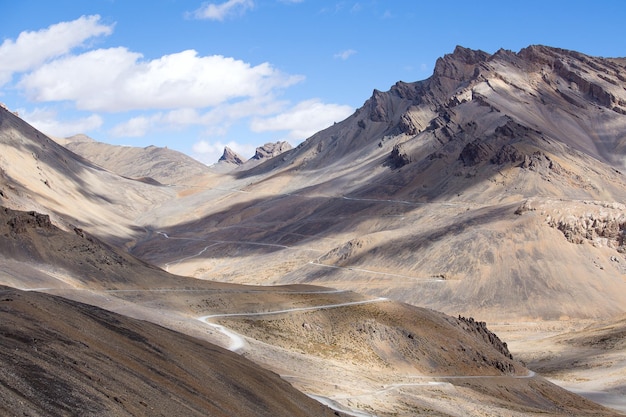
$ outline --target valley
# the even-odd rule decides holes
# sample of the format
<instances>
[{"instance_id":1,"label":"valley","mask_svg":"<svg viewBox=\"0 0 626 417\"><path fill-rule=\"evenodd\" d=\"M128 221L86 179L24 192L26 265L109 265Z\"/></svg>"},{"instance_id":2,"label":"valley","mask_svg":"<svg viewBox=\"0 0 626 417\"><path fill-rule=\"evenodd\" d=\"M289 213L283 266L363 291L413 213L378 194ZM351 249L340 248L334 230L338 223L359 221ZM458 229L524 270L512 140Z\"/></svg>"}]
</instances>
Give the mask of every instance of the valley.
<instances>
[{"instance_id":1,"label":"valley","mask_svg":"<svg viewBox=\"0 0 626 417\"><path fill-rule=\"evenodd\" d=\"M196 414L229 415L228 404L241 406L240 415L459 416L501 415L610 416L625 412L626 216L626 183L623 151L626 140L626 67L620 62L549 47L531 46L517 53L502 50L492 55L460 47L438 60L432 77L415 83L399 82L386 92L377 91L354 114L293 148L255 160L206 167L172 151L152 147L126 151L82 137L52 140L5 109L0 109L0 271L2 324L3 352L22 351L5 359L2 398L15 408L3 410L59 414L69 406L95 410L102 403L119 415L142 415L142 392L130 390L138 373L151 375L144 389L156 409L162 406L154 388L174 386L185 373L163 375L149 367L124 376L109 388L72 398L70 406L43 395L24 407L24 388L34 381L26 371L38 367L42 380L53 380L66 356L87 364L113 380L119 364L167 363L167 358L182 356L180 367L190 372L189 395L167 389L172 414L194 397L204 398L192 407ZM97 329L83 331L60 326L65 315L81 322L87 305L115 343L101 347ZM204 374L229 373L213 355L226 357L246 385L201 388ZM62 373L68 392L80 391L89 378ZM157 347L129 356L115 347L138 342ZM100 348L95 357L86 349L75 355L68 349L81 341ZM47 328L71 343L56 343ZM208 412L214 395L221 411ZM57 312L50 315L38 312L39 304ZM281 390L263 387L268 379Z\"/></svg>"}]
</instances>

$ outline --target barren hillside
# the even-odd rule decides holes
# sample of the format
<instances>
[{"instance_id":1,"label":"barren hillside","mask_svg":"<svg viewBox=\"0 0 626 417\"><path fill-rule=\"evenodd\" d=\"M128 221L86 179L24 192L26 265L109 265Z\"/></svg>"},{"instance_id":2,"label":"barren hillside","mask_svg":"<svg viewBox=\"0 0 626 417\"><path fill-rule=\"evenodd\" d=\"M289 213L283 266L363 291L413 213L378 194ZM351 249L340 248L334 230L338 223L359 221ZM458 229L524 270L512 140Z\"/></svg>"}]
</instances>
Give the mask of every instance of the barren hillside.
<instances>
[{"instance_id":1,"label":"barren hillside","mask_svg":"<svg viewBox=\"0 0 626 417\"><path fill-rule=\"evenodd\" d=\"M207 166L186 155L170 149L151 146L144 148L139 148L128 146L115 146L95 141L83 135L78 135L73 137L56 140L68 149L102 167L119 175L133 179L170 185L193 185L198 181L198 177L211 176L212 172Z\"/></svg>"},{"instance_id":2,"label":"barren hillside","mask_svg":"<svg viewBox=\"0 0 626 417\"><path fill-rule=\"evenodd\" d=\"M626 311L625 207L626 71L622 60L591 57L574 52L534 45L517 53L503 50L493 54L461 48L438 60L432 77L415 83L399 82L386 92L376 91L355 114L278 156L223 172L185 171L187 160L153 148L112 152L120 158L94 163L64 148L2 108L0 114L0 285L44 291L72 301L3 288L2 314L15 326L3 329L7 363L2 394L18 412L49 413L82 406L96 414L110 410L141 416L139 397L156 398L158 392L179 399L196 396L192 412L211 414L210 407L240 406L244 416L253 402L270 402L267 414L323 410L318 402L302 399L272 375L268 393L246 360L250 359L340 413L383 416L402 415L616 415L611 411L560 388L534 372L533 365L561 383L597 376L603 403L613 405L623 391L623 379L610 379L625 358L620 321ZM228 354L250 385L225 385L218 401L207 400L202 375L229 371L230 367L194 367L195 358L175 358L178 351L205 356L204 349L220 351L206 341L240 353L244 360ZM37 389L38 381L50 381L56 373L69 394ZM170 328L187 336L97 310L94 306ZM85 371L102 368L103 380L94 385ZM72 328L90 328L88 347L80 345L82 336ZM127 151L137 152L142 163L130 168ZM493 324L511 339L511 346L491 331ZM136 355L137 343L157 348ZM110 348L109 339L129 348L123 351ZM588 364L587 373L576 373L578 363ZM90 365L75 375L72 364ZM68 344L53 342L50 330ZM82 385L89 387L85 394L72 394ZM25 395L32 402L17 407Z\"/></svg>"},{"instance_id":3,"label":"barren hillside","mask_svg":"<svg viewBox=\"0 0 626 417\"><path fill-rule=\"evenodd\" d=\"M131 248L136 255L181 274L234 282L275 283L315 283L380 295L448 312L491 319L505 317L509 320L608 317L625 311L626 293L624 245L626 186L624 174L624 145L626 138L626 68L618 61L591 57L575 52L534 45L517 53L502 50L493 55L460 47L438 61L432 78L414 83L399 82L387 92L376 92L353 116L317 134L293 150L247 171L225 176L221 184L165 205L159 215L145 220L149 230L160 231ZM183 252L161 251L165 236Z\"/></svg>"},{"instance_id":4,"label":"barren hillside","mask_svg":"<svg viewBox=\"0 0 626 417\"><path fill-rule=\"evenodd\" d=\"M154 206L175 196L174 190L124 178L101 168L61 146L4 108L0 108L0 202L3 206L20 210L31 210L50 215L53 222L61 228L70 229L74 226L86 228L104 238L117 241L127 241L135 232L137 226L134 218Z\"/></svg>"},{"instance_id":5,"label":"barren hillside","mask_svg":"<svg viewBox=\"0 0 626 417\"><path fill-rule=\"evenodd\" d=\"M198 416L332 416L334 412L301 393L276 375L237 355L215 346L147 322L135 320L88 305L49 295L22 291L0 285L0 347L1 351L0 384L0 413L5 416L50 416L54 415L109 416L171 416L175 415Z\"/></svg>"},{"instance_id":6,"label":"barren hillside","mask_svg":"<svg viewBox=\"0 0 626 417\"><path fill-rule=\"evenodd\" d=\"M170 331L95 308L94 305L175 329L191 336L236 350L289 381L292 385L338 410L373 408L377 415L392 415L402 410L415 415L435 409L444 414L457 415L452 410L462 407L467 415L475 415L479 410L516 415L547 412L556 407L560 416L573 409L592 415L606 415L607 411L536 376L512 357L505 344L482 323L470 318L457 318L384 299L372 299L355 293L309 286L258 287L216 283L169 275L79 231L65 232L52 225L47 215L3 209L0 215L3 259L0 263L0 282L15 287L36 289L65 297L64 299L2 287L1 292L4 370L2 398L9 416L24 411L44 415L79 409L84 414L143 415L148 409L169 415L186 403L193 413L259 415L249 407L269 402L273 405L261 408L269 415L321 415L321 405L309 401L291 400L299 395L284 387L274 388L275 375L257 387L259 370L237 355L206 361L207 356L226 355L220 349ZM429 389L434 386L463 391L460 398L449 404ZM407 386L393 393L377 388L382 384ZM220 381L218 390L205 379L211 375ZM504 402L497 393L506 387L510 395ZM163 403L163 395L177 400ZM242 345L232 348L233 341Z\"/></svg>"}]
</instances>

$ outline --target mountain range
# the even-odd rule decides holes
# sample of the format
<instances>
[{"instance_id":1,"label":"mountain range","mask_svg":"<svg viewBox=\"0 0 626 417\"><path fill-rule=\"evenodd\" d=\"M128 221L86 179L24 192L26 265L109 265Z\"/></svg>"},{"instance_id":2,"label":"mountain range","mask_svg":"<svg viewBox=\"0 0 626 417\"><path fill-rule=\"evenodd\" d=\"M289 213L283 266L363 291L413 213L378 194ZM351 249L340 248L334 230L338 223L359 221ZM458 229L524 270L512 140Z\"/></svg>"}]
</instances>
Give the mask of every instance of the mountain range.
<instances>
[{"instance_id":1,"label":"mountain range","mask_svg":"<svg viewBox=\"0 0 626 417\"><path fill-rule=\"evenodd\" d=\"M185 408L166 408L156 399L167 394L169 407L191 407L190 413L213 415L249 415L531 415L615 415L626 390L624 336L626 332L626 59L591 57L578 52L532 45L516 53L505 49L492 54L460 47L437 61L432 77L414 83L398 82L387 92L377 91L352 116L312 136L292 150L286 143L265 144L249 162L226 149L223 160L210 168L170 149L113 147L81 135L65 139L47 137L4 108L0 110L0 230L2 302L3 396L7 414L61 415L79 407L89 414L146 415L148 405L169 415ZM229 373L231 377L212 392L200 387L203 374L218 375L212 385ZM536 373L613 408L605 408L559 387ZM229 359L210 359L213 368L195 366L191 361L218 354ZM67 397L42 387L57 379ZM132 364L133 371L123 375L111 364ZM100 370L100 384L91 383L87 369ZM82 370L77 366L59 373L68 360L86 364ZM167 358L180 357L175 370L166 367ZM575 379L596 384L574 386ZM183 379L188 393L176 388ZM131 346L121 353L113 345Z\"/></svg>"}]
</instances>

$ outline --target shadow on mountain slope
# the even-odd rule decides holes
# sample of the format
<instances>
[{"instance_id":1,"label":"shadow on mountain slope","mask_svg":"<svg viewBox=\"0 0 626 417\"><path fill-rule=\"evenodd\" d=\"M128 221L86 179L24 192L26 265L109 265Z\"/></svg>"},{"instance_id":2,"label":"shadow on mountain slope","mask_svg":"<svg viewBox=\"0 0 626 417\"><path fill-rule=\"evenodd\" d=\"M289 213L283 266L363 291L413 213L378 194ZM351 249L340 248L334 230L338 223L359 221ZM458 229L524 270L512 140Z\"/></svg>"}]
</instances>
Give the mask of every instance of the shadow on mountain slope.
<instances>
[{"instance_id":1,"label":"shadow on mountain slope","mask_svg":"<svg viewBox=\"0 0 626 417\"><path fill-rule=\"evenodd\" d=\"M22 291L0 286L0 364L0 414L7 416L30 415L61 415L172 416L176 415L197 416L330 416L338 414L299 392L272 372L266 371L245 358L210 344L147 322L132 319L91 306L44 294Z\"/></svg>"}]
</instances>

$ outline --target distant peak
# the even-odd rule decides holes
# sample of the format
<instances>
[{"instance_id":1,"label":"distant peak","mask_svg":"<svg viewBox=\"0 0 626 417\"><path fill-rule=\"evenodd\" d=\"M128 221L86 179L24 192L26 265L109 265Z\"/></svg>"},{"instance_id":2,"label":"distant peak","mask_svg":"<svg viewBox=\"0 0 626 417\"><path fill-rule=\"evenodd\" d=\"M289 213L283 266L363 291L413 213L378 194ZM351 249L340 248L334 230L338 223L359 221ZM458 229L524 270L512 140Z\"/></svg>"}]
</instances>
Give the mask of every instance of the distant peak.
<instances>
[{"instance_id":1,"label":"distant peak","mask_svg":"<svg viewBox=\"0 0 626 417\"><path fill-rule=\"evenodd\" d=\"M279 141L274 143L267 143L262 146L257 148L255 154L252 158L256 160L269 159L293 148L288 142L284 141Z\"/></svg>"},{"instance_id":2,"label":"distant peak","mask_svg":"<svg viewBox=\"0 0 626 417\"><path fill-rule=\"evenodd\" d=\"M463 62L467 64L475 64L486 61L491 55L488 53L481 50L475 50L456 45L455 50L454 50L452 54L448 55L449 57Z\"/></svg>"},{"instance_id":3,"label":"distant peak","mask_svg":"<svg viewBox=\"0 0 626 417\"><path fill-rule=\"evenodd\" d=\"M226 146L222 155L218 161L219 162L226 162L231 163L237 165L242 165L245 161L245 159L238 154L227 146Z\"/></svg>"},{"instance_id":4,"label":"distant peak","mask_svg":"<svg viewBox=\"0 0 626 417\"><path fill-rule=\"evenodd\" d=\"M68 142L80 143L85 142L94 142L96 141L92 138L84 134L77 134L69 137L64 138Z\"/></svg>"}]
</instances>

